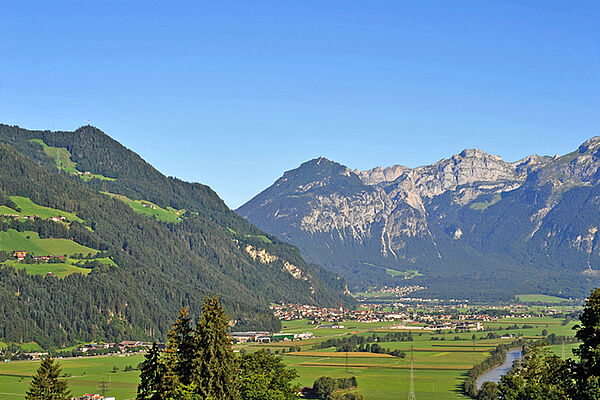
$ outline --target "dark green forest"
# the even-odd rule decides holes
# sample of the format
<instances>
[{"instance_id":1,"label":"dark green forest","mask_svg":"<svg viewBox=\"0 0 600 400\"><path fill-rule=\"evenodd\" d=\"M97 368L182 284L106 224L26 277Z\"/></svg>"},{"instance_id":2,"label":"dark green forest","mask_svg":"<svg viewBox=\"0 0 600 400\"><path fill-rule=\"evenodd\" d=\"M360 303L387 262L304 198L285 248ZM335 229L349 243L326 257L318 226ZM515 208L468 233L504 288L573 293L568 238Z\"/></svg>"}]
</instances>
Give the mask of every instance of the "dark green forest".
<instances>
[{"instance_id":1,"label":"dark green forest","mask_svg":"<svg viewBox=\"0 0 600 400\"><path fill-rule=\"evenodd\" d=\"M78 243L105 252L119 267L94 268L88 276L74 274L62 279L28 275L7 266L0 269L0 338L6 341L22 342L35 341L48 348L65 345L78 340L120 340L134 337L164 339L169 327L169 317L183 306L188 306L192 316L198 316L204 296L218 294L239 330L255 328L277 330L280 325L267 308L270 301L283 301L334 306L344 297L344 304L353 304L343 293L345 286L342 279L317 267L305 263L297 248L268 235L268 242L259 238L264 233L228 209L219 197L208 187L165 177L136 155L95 128L86 127L73 132L35 132L0 124L0 165L0 200L10 207L8 196L17 195L27 197L37 204L74 213L85 223L72 222L68 229L40 220L20 228L39 232L44 237L71 237ZM131 198L151 201L160 206L188 210L183 221L175 224L161 223L137 213L121 201L100 193L99 190L125 195ZM30 142L32 138L41 139L50 146L67 148L80 169L117 179L113 181L91 180L87 182L58 170L39 144ZM268 264L253 260L244 250L249 243L279 257L278 261ZM301 268L304 279L297 279L283 269L283 259ZM22 222L5 222L1 225L4 230Z\"/></svg>"}]
</instances>

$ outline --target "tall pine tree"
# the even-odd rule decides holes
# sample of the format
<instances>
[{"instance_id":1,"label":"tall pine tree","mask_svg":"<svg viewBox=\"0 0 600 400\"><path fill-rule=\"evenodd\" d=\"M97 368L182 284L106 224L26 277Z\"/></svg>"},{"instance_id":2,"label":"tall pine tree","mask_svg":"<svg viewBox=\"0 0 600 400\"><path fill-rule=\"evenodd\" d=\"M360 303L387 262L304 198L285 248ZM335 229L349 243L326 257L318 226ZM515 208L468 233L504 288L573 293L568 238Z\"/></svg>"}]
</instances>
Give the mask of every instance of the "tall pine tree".
<instances>
[{"instance_id":1,"label":"tall pine tree","mask_svg":"<svg viewBox=\"0 0 600 400\"><path fill-rule=\"evenodd\" d=\"M198 322L195 332L195 341L198 354L196 374L197 391L202 397L217 400L231 400L240 398L237 379L238 366L232 348L232 341L227 329L229 320L219 302L217 297L213 298L207 297L203 306L203 312Z\"/></svg>"},{"instance_id":2,"label":"tall pine tree","mask_svg":"<svg viewBox=\"0 0 600 400\"><path fill-rule=\"evenodd\" d=\"M53 358L47 357L42 360L35 376L34 376L29 389L26 394L26 400L70 400L71 398L69 389L66 380L59 378L62 371L60 364L54 362Z\"/></svg>"},{"instance_id":3,"label":"tall pine tree","mask_svg":"<svg viewBox=\"0 0 600 400\"><path fill-rule=\"evenodd\" d=\"M587 299L584 309L580 317L580 324L574 327L576 331L575 337L583 342L581 345L572 352L580 358L580 362L574 365L574 369L576 380L577 390L576 397L583 400L600 398L600 288L596 288Z\"/></svg>"},{"instance_id":4,"label":"tall pine tree","mask_svg":"<svg viewBox=\"0 0 600 400\"><path fill-rule=\"evenodd\" d=\"M145 356L145 360L140 364L140 383L138 386L136 400L161 400L169 397L176 387L176 378L160 356L160 352L155 342L152 347Z\"/></svg>"},{"instance_id":5,"label":"tall pine tree","mask_svg":"<svg viewBox=\"0 0 600 400\"><path fill-rule=\"evenodd\" d=\"M167 351L168 362L176 376L181 384L188 385L193 382L193 378L196 368L197 351L192 324L188 309L185 306L180 312L178 319L176 320L168 334Z\"/></svg>"}]
</instances>

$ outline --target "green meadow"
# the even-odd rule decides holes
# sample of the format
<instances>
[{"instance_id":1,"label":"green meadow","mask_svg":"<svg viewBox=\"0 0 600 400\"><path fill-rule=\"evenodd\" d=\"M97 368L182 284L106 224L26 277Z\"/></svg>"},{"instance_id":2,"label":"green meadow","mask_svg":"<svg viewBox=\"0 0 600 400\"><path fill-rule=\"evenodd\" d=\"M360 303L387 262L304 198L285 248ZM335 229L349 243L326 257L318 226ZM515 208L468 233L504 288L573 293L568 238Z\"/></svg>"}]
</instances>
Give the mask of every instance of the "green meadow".
<instances>
[{"instance_id":1,"label":"green meadow","mask_svg":"<svg viewBox=\"0 0 600 400\"><path fill-rule=\"evenodd\" d=\"M558 304L567 302L571 302L571 300L554 296L547 295L541 294L523 294L521 295L516 295L515 298L519 301L526 303L545 303Z\"/></svg>"},{"instance_id":2,"label":"green meadow","mask_svg":"<svg viewBox=\"0 0 600 400\"><path fill-rule=\"evenodd\" d=\"M102 192L102 193L118 199L125 203L138 213L162 222L169 222L173 223L178 222L181 217L187 210L177 210L171 207L162 208L151 202L144 200L133 200L125 196L106 192Z\"/></svg>"},{"instance_id":3,"label":"green meadow","mask_svg":"<svg viewBox=\"0 0 600 400\"><path fill-rule=\"evenodd\" d=\"M21 232L11 229L4 232L0 232L0 250L13 251L26 251L38 255L62 255L67 254L69 255L82 253L83 255L99 253L97 250L81 245L71 240L65 239L52 239L54 238L40 239L38 233L29 231Z\"/></svg>"},{"instance_id":4,"label":"green meadow","mask_svg":"<svg viewBox=\"0 0 600 400\"><path fill-rule=\"evenodd\" d=\"M20 232L10 229L4 232L0 232L0 250L13 251L26 251L35 255L68 255L81 254L86 255L90 254L95 255L98 251L67 239L41 239L37 232ZM18 270L25 269L29 274L36 275L45 275L52 271L57 277L64 277L73 273L77 273L88 274L91 270L87 268L76 267L75 263L87 261L76 259L67 256L63 263L51 263L29 264L15 260L9 260L3 263L11 266ZM108 265L116 265L111 259L106 257L93 259Z\"/></svg>"},{"instance_id":5,"label":"green meadow","mask_svg":"<svg viewBox=\"0 0 600 400\"><path fill-rule=\"evenodd\" d=\"M135 368L144 359L140 354L131 356L105 356L63 359L59 361L63 368L63 373L67 375L70 388L73 396L80 396L86 393L99 393L99 386L103 380L109 387L105 394L114 396L119 400L135 398L139 373L137 370L124 372L125 367L129 365ZM38 361L3 363L0 367L0 399L24 399L29 384L39 365ZM118 368L116 372L112 372L114 367Z\"/></svg>"},{"instance_id":6,"label":"green meadow","mask_svg":"<svg viewBox=\"0 0 600 400\"><path fill-rule=\"evenodd\" d=\"M92 269L81 268L74 265L72 261L68 261L64 263L56 263L26 264L12 260L4 263L13 267L17 270L25 269L29 275L46 275L51 272L60 278L76 273L80 273L85 275L90 273Z\"/></svg>"},{"instance_id":7,"label":"green meadow","mask_svg":"<svg viewBox=\"0 0 600 400\"><path fill-rule=\"evenodd\" d=\"M114 181L115 179L106 177L99 174L81 174L81 171L77 170L75 162L71 160L71 153L65 148L60 148L49 146L40 139L31 139L30 142L40 144L43 148L46 155L54 160L57 168L72 175L78 175L82 180L87 181L94 179Z\"/></svg>"},{"instance_id":8,"label":"green meadow","mask_svg":"<svg viewBox=\"0 0 600 400\"><path fill-rule=\"evenodd\" d=\"M282 321L283 332L296 333L312 331L316 338L302 341L288 341L265 344L248 343L234 346L235 351L253 352L263 348L282 355L284 362L300 374L296 384L310 387L319 376L346 377L354 375L358 380L358 391L368 400L391 400L407 398L409 387L411 348L413 357L415 393L418 399L437 400L469 399L461 391L461 386L468 370L475 364L484 360L497 345L509 341L501 339L486 339L488 332L455 333L451 332L435 333L427 331L411 330L413 341L389 342L379 342L380 347L405 351L405 358L381 354L336 352L335 348L313 349L314 345L328 338L352 335L369 335L373 333L403 332L399 329L392 329L393 323L388 322L370 323L346 321L342 329L318 328L304 320ZM122 372L126 364L135 366L142 360L142 356L122 357L115 356L69 359L61 360L65 373L70 374L69 383L73 393L94 392L102 380L111 381L111 388L107 393L115 396L119 399L134 399L139 371ZM484 324L488 327L501 328L496 334L522 335L531 338L541 338L544 328L549 333L572 336L574 321L564 326L561 319L546 317L541 318L512 318ZM37 362L0 363L0 399L23 398L36 367ZM564 348L565 357L571 356L571 350L577 344L566 344ZM555 354L562 355L564 346L548 346ZM300 351L288 352L289 347L300 347ZM116 374L111 372L115 365L119 370ZM533 328L523 328L524 324ZM519 328L514 329L515 322ZM472 340L473 333L477 339Z\"/></svg>"},{"instance_id":9,"label":"green meadow","mask_svg":"<svg viewBox=\"0 0 600 400\"><path fill-rule=\"evenodd\" d=\"M38 205L28 198L19 196L10 196L10 199L20 208L20 212L17 211L5 206L0 206L0 215L7 214L18 215L22 217L35 215L43 219L47 219L53 217L64 217L70 221L84 222L78 217L72 213L48 207Z\"/></svg>"}]
</instances>

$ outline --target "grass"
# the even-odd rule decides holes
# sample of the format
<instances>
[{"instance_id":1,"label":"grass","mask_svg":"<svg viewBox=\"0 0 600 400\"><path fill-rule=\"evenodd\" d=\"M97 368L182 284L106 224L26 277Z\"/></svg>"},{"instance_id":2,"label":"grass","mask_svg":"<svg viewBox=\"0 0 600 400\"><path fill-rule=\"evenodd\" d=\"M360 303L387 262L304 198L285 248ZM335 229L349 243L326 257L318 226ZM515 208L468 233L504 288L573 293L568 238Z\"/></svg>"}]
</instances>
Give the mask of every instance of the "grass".
<instances>
[{"instance_id":1,"label":"grass","mask_svg":"<svg viewBox=\"0 0 600 400\"><path fill-rule=\"evenodd\" d=\"M501 200L501 196L500 194L496 194L491 201L487 202L473 202L470 206L471 209L479 211L482 211L495 204Z\"/></svg>"},{"instance_id":2,"label":"grass","mask_svg":"<svg viewBox=\"0 0 600 400\"><path fill-rule=\"evenodd\" d=\"M98 251L67 239L40 239L37 232L20 232L10 229L4 232L0 232L0 250L13 251L26 251L35 255L68 255L81 254L86 255L90 254L95 255ZM52 271L57 277L61 278L74 273L88 274L92 271L87 268L80 268L75 265L77 262L84 261L67 257L64 263L55 263L27 264L14 260L9 260L3 263L11 266L18 270L25 269L29 274L36 275L45 275ZM98 258L97 260L109 265L115 266L116 264L109 258Z\"/></svg>"},{"instance_id":3,"label":"grass","mask_svg":"<svg viewBox=\"0 0 600 400\"><path fill-rule=\"evenodd\" d=\"M125 203L138 213L161 222L167 222L174 223L179 222L186 210L177 210L171 207L167 207L166 209L162 208L151 202L144 200L133 200L125 196L106 192L100 192L102 193L122 201Z\"/></svg>"},{"instance_id":4,"label":"grass","mask_svg":"<svg viewBox=\"0 0 600 400\"><path fill-rule=\"evenodd\" d=\"M422 276L422 274L417 270L398 271L393 269L385 268L387 274L393 277L402 277L405 279L410 279L414 278L418 276Z\"/></svg>"},{"instance_id":5,"label":"grass","mask_svg":"<svg viewBox=\"0 0 600 400\"><path fill-rule=\"evenodd\" d=\"M38 205L28 198L19 196L10 196L10 199L22 210L18 212L7 207L0 208L0 213L5 214L12 214L22 216L28 216L35 215L43 219L47 219L53 217L64 217L71 221L83 222L84 221L72 213L48 207Z\"/></svg>"},{"instance_id":6,"label":"grass","mask_svg":"<svg viewBox=\"0 0 600 400\"><path fill-rule=\"evenodd\" d=\"M541 294L524 294L520 295L516 295L515 298L519 301L525 303L542 303L540 302L549 303L561 303L570 302L571 300L554 296L547 295Z\"/></svg>"},{"instance_id":7,"label":"grass","mask_svg":"<svg viewBox=\"0 0 600 400\"><path fill-rule=\"evenodd\" d=\"M486 358L495 346L506 341L499 339L481 339L488 332L476 332L477 339L474 345L471 340L472 332L457 334L453 332L437 333L413 331L413 341L379 343L383 348L398 349L406 352L406 358L366 353L350 353L338 352L331 348L315 350L312 345L332 336L342 336L351 334L366 335L376 332L397 332L390 322L369 323L346 321L343 329L318 329L305 320L283 321L283 332L294 333L312 331L318 338L301 341L288 341L266 344L247 343L235 346L235 350L255 351L265 347L274 352L292 346L300 346L301 351L282 355L282 360L297 371L300 377L295 382L301 386L311 386L319 376L345 377L356 376L358 380L358 391L368 400L387 400L407 398L409 387L410 365L410 350L413 346L415 391L418 399L435 400L440 399L455 400L468 398L461 393L461 386L468 370L475 364ZM86 392L98 392L96 388L102 379L111 379L112 387L109 393L121 400L135 398L135 390L138 380L138 371L111 373L113 366L117 366L121 372L126 364L136 366L142 359L141 355L130 357L98 357L61 360L65 372L73 375L68 382L75 396ZM38 362L17 362L0 365L0 393L0 398L23 398ZM516 323L521 327L525 324L535 327L530 329L513 329L499 331L495 333L520 333L529 337L541 337L541 331L546 328L549 333L572 335L573 322L563 327L561 320L549 317L534 318L509 318L484 325L491 327L505 327ZM549 346L550 351L561 356L562 350L560 346ZM571 350L575 345L568 344L564 346L566 358L571 356ZM452 340L456 336L461 340Z\"/></svg>"},{"instance_id":8,"label":"grass","mask_svg":"<svg viewBox=\"0 0 600 400\"><path fill-rule=\"evenodd\" d=\"M80 273L86 275L90 273L91 269L77 267L70 262L53 264L49 263L35 264L26 264L15 261L9 261L4 264L10 265L17 270L25 269L29 275L46 275L51 272L55 274L59 279L75 273Z\"/></svg>"},{"instance_id":9,"label":"grass","mask_svg":"<svg viewBox=\"0 0 600 400\"><path fill-rule=\"evenodd\" d=\"M404 279L411 279L422 275L418 270L414 270L400 271L371 263L363 262L363 264L368 266L370 267L379 268L383 268L387 274L393 277L404 277Z\"/></svg>"},{"instance_id":10,"label":"grass","mask_svg":"<svg viewBox=\"0 0 600 400\"><path fill-rule=\"evenodd\" d=\"M98 387L102 380L109 382L110 389L107 390L107 395L115 396L119 400L135 398L139 375L139 371L123 372L125 366L130 365L135 368L144 359L142 355L118 356L108 357L104 356L68 359L59 360L63 368L63 373L71 375L67 380L73 396L80 396L85 393L99 393ZM24 399L26 391L39 365L39 361L29 361L0 364L0 399ZM112 373L113 367L117 367L119 372Z\"/></svg>"},{"instance_id":11,"label":"grass","mask_svg":"<svg viewBox=\"0 0 600 400\"><path fill-rule=\"evenodd\" d=\"M272 241L264 235L255 235L257 236L253 236L263 241L264 242L269 244L273 242Z\"/></svg>"},{"instance_id":12,"label":"grass","mask_svg":"<svg viewBox=\"0 0 600 400\"><path fill-rule=\"evenodd\" d=\"M29 231L21 232L11 229L4 232L0 232L0 250L13 251L26 251L38 255L69 255L82 253L83 255L99 253L97 250L81 245L73 241L66 239L40 239L38 233Z\"/></svg>"},{"instance_id":13,"label":"grass","mask_svg":"<svg viewBox=\"0 0 600 400\"><path fill-rule=\"evenodd\" d=\"M43 148L46 155L54 160L57 168L72 175L78 175L82 180L87 181L93 179L97 179L111 181L116 180L99 174L81 174L82 171L77 170L75 162L71 160L71 154L68 149L49 146L40 139L31 139L30 142L40 144Z\"/></svg>"}]
</instances>

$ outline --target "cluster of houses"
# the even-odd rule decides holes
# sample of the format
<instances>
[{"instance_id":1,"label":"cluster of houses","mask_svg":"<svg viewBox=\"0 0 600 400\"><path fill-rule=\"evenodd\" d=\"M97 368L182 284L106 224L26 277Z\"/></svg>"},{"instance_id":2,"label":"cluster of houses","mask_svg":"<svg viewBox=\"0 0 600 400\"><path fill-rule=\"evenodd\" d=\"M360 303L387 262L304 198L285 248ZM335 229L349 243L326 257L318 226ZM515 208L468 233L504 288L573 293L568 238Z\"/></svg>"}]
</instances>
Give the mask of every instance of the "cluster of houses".
<instances>
[{"instance_id":1,"label":"cluster of houses","mask_svg":"<svg viewBox=\"0 0 600 400\"><path fill-rule=\"evenodd\" d=\"M14 214L4 214L1 216L6 217L15 220L23 219L33 221L42 219L42 218L36 215L29 215L21 216ZM53 217L49 217L48 220L55 222L66 222L67 218L63 216L55 216Z\"/></svg>"},{"instance_id":2,"label":"cluster of houses","mask_svg":"<svg viewBox=\"0 0 600 400\"><path fill-rule=\"evenodd\" d=\"M393 287L389 286L385 286L374 289L370 289L365 292L369 293L393 294L394 294L398 297L403 297L414 292L427 289L427 287L416 285L409 286L397 286Z\"/></svg>"},{"instance_id":3,"label":"cluster of houses","mask_svg":"<svg viewBox=\"0 0 600 400\"><path fill-rule=\"evenodd\" d=\"M265 331L250 331L248 332L232 332L231 336L236 343L256 342L261 343L270 343L275 341L290 340L302 340L309 339L313 338L313 332L293 333L272 333Z\"/></svg>"},{"instance_id":4,"label":"cluster of houses","mask_svg":"<svg viewBox=\"0 0 600 400\"><path fill-rule=\"evenodd\" d=\"M79 171L76 172L72 174L75 175L79 175L77 176L87 175L91 175L91 172L87 171L83 172Z\"/></svg>"},{"instance_id":5,"label":"cluster of houses","mask_svg":"<svg viewBox=\"0 0 600 400\"><path fill-rule=\"evenodd\" d=\"M119 352L124 353L138 350L143 347L148 349L152 347L152 343L139 341L122 341L118 343L92 343L81 345L75 350L84 353L103 350L115 349L115 352ZM166 346L163 344L158 344L159 348L163 348Z\"/></svg>"},{"instance_id":6,"label":"cluster of houses","mask_svg":"<svg viewBox=\"0 0 600 400\"><path fill-rule=\"evenodd\" d=\"M392 313L376 307L372 305L365 305L362 308L353 310L344 310L342 306L339 308L324 308L308 305L304 305L288 303L282 303L277 305L271 305L270 307L275 317L281 320L289 321L300 319L307 319L318 325L324 322L340 322L345 320L349 320L361 322L376 322L393 321L408 318L407 314Z\"/></svg>"},{"instance_id":7,"label":"cluster of houses","mask_svg":"<svg viewBox=\"0 0 600 400\"><path fill-rule=\"evenodd\" d=\"M81 397L72 397L72 400L115 400L115 397L110 396L110 397L103 396L99 394L85 394Z\"/></svg>"},{"instance_id":8,"label":"cluster of houses","mask_svg":"<svg viewBox=\"0 0 600 400\"><path fill-rule=\"evenodd\" d=\"M45 256L32 255L34 262L39 263L47 263L55 260L64 261L65 257L64 256L52 255L43 255ZM14 251L13 253L13 257L14 257L19 261L23 261L27 255L29 253L26 251Z\"/></svg>"}]
</instances>

